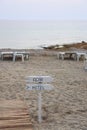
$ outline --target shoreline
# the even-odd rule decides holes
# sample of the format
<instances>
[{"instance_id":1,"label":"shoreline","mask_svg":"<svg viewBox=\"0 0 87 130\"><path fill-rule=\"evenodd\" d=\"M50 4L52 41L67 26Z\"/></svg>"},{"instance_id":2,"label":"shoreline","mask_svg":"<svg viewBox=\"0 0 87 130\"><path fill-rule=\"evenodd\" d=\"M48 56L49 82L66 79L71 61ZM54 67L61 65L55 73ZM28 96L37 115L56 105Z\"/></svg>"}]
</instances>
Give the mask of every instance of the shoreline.
<instances>
[{"instance_id":1,"label":"shoreline","mask_svg":"<svg viewBox=\"0 0 87 130\"><path fill-rule=\"evenodd\" d=\"M80 42L72 43L74 42L70 43L65 43L67 44L63 43L62 45L58 44L50 45L43 45L39 47L41 48L31 48L33 49L26 48L28 49L24 48L17 48L19 49L13 48L0 48L0 51L4 50L4 51L8 50L9 51L17 51L15 50L20 51L29 51L42 50L49 50L47 51L54 50L58 50L56 51L61 50L63 50L68 49L68 50L73 48L74 49L82 49L87 50L87 42L83 41L81 42Z\"/></svg>"}]
</instances>

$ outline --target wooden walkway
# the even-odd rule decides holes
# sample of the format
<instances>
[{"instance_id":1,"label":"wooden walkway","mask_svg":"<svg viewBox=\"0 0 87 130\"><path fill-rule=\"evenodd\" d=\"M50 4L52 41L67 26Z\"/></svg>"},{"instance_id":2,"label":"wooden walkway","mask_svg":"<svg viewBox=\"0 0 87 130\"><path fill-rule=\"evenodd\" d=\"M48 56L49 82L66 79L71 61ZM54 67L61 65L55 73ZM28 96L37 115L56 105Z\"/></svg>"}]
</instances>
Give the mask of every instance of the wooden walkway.
<instances>
[{"instance_id":1,"label":"wooden walkway","mask_svg":"<svg viewBox=\"0 0 87 130\"><path fill-rule=\"evenodd\" d=\"M30 120L29 113L28 115L28 110L25 103L21 101L17 100L18 101L14 100L7 100L3 101L0 101L0 130L33 130L31 121Z\"/></svg>"}]
</instances>

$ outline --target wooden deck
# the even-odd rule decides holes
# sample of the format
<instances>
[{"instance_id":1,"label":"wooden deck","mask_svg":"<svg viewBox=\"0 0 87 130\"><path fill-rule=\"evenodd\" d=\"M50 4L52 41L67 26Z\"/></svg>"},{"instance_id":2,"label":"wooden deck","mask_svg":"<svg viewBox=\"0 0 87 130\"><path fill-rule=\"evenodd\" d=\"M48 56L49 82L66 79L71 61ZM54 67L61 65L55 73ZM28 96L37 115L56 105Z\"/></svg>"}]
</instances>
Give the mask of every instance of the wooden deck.
<instances>
[{"instance_id":1,"label":"wooden deck","mask_svg":"<svg viewBox=\"0 0 87 130\"><path fill-rule=\"evenodd\" d=\"M3 101L0 101L0 130L33 130L31 121L29 115L28 110L25 103L21 101L11 100L7 100Z\"/></svg>"}]
</instances>

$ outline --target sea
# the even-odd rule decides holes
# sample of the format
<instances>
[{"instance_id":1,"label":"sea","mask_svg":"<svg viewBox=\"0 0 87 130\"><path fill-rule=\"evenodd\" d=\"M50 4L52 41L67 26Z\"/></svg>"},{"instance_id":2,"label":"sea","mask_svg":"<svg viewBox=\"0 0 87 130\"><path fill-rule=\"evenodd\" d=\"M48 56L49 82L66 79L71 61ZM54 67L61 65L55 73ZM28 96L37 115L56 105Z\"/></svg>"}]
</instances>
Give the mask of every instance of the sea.
<instances>
[{"instance_id":1,"label":"sea","mask_svg":"<svg viewBox=\"0 0 87 130\"><path fill-rule=\"evenodd\" d=\"M44 46L57 45L70 44L79 42L84 41L86 41L87 43L87 21L67 21L41 21L17 20L0 20L0 48L4 48L19 49L40 49L44 47Z\"/></svg>"}]
</instances>

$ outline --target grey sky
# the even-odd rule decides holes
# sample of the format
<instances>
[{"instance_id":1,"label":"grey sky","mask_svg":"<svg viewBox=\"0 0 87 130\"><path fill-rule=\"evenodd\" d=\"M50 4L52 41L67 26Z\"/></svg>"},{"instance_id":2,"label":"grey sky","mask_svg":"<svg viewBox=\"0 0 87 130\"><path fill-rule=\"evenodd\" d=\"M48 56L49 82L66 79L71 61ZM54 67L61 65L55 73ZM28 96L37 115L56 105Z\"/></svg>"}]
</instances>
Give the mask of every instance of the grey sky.
<instances>
[{"instance_id":1,"label":"grey sky","mask_svg":"<svg viewBox=\"0 0 87 130\"><path fill-rule=\"evenodd\" d=\"M0 19L22 19L37 20L41 20L39 19L44 20L87 20L87 0L0 0Z\"/></svg>"}]
</instances>

